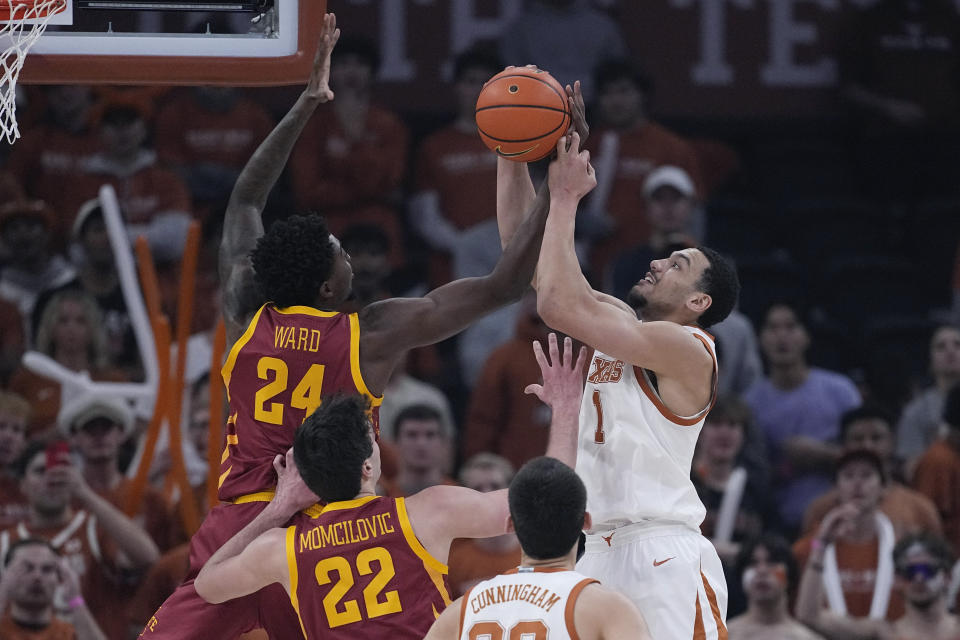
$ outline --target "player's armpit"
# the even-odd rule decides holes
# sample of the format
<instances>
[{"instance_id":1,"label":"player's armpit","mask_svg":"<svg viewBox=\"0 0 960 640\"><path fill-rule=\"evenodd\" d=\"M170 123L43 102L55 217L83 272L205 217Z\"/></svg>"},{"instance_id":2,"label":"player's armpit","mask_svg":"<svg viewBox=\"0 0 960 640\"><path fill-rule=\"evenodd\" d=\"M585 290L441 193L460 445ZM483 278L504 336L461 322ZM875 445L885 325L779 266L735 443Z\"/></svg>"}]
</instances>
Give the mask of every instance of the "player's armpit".
<instances>
[{"instance_id":1,"label":"player's armpit","mask_svg":"<svg viewBox=\"0 0 960 640\"><path fill-rule=\"evenodd\" d=\"M216 604L253 593L275 582L279 582L289 591L289 570L287 566L286 539L286 529L274 528L262 534L255 539L239 554L214 565L206 564L195 580L194 585L197 592L205 601Z\"/></svg>"},{"instance_id":2,"label":"player's armpit","mask_svg":"<svg viewBox=\"0 0 960 640\"><path fill-rule=\"evenodd\" d=\"M492 537L506 533L506 524L509 513L506 489L484 493L462 487L446 486L434 486L426 489L406 499L407 510L420 543L437 559L445 562L453 539L461 537L474 538Z\"/></svg>"},{"instance_id":3,"label":"player's armpit","mask_svg":"<svg viewBox=\"0 0 960 640\"><path fill-rule=\"evenodd\" d=\"M254 271L249 257L244 257L226 269L226 273L221 275L222 289L222 310L227 330L227 337L230 344L236 341L247 327L251 316L263 303L262 295L254 279Z\"/></svg>"},{"instance_id":4,"label":"player's armpit","mask_svg":"<svg viewBox=\"0 0 960 640\"><path fill-rule=\"evenodd\" d=\"M650 640L651 636L643 617L633 604L622 594L595 583L585 587L577 599L574 610L574 622L577 633L582 640Z\"/></svg>"},{"instance_id":5,"label":"player's armpit","mask_svg":"<svg viewBox=\"0 0 960 640\"><path fill-rule=\"evenodd\" d=\"M456 600L445 609L431 627L424 639L425 640L457 640L459 637L459 630L460 612L463 605L463 597Z\"/></svg>"}]
</instances>

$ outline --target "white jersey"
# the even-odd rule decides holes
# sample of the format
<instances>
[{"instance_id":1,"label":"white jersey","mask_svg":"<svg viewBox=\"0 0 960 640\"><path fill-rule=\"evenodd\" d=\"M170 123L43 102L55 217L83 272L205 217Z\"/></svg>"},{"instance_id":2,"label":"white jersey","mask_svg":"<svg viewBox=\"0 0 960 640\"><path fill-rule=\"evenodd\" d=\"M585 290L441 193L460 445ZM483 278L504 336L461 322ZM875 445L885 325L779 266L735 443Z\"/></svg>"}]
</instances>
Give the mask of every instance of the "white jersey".
<instances>
[{"instance_id":1,"label":"white jersey","mask_svg":"<svg viewBox=\"0 0 960 640\"><path fill-rule=\"evenodd\" d=\"M573 626L573 613L576 600L583 588L598 581L571 570L519 567L477 584L462 597L458 639L465 640L512 638L548 638L552 640L569 640L579 638Z\"/></svg>"},{"instance_id":2,"label":"white jersey","mask_svg":"<svg viewBox=\"0 0 960 640\"><path fill-rule=\"evenodd\" d=\"M693 416L683 417L673 414L662 402L651 374L645 370L599 352L594 354L582 400L576 470L586 486L588 499L587 509L592 514L594 525L592 532L606 531L631 523L681 524L698 533L706 512L690 478L692 461L698 437L705 418L715 400L717 384L717 360L712 336L701 329L687 326L687 330L701 340L713 358L713 388L709 404Z\"/></svg>"}]
</instances>

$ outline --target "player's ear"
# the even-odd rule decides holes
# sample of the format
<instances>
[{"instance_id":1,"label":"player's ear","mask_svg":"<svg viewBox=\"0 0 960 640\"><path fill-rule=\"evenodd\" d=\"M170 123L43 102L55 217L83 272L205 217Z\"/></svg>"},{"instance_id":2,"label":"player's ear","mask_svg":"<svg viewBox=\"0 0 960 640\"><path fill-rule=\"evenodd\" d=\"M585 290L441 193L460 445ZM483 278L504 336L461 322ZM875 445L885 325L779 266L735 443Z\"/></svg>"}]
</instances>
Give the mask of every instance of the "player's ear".
<instances>
[{"instance_id":1,"label":"player's ear","mask_svg":"<svg viewBox=\"0 0 960 640\"><path fill-rule=\"evenodd\" d=\"M592 516L588 510L584 514L584 520L583 529L586 530L592 529L593 522L592 520Z\"/></svg>"},{"instance_id":2,"label":"player's ear","mask_svg":"<svg viewBox=\"0 0 960 640\"><path fill-rule=\"evenodd\" d=\"M707 310L713 302L711 296L703 292L697 292L688 299L687 306L699 316Z\"/></svg>"},{"instance_id":3,"label":"player's ear","mask_svg":"<svg viewBox=\"0 0 960 640\"><path fill-rule=\"evenodd\" d=\"M511 515L508 515L506 519L505 526L505 531L508 533L515 533L515 528L513 520Z\"/></svg>"}]
</instances>

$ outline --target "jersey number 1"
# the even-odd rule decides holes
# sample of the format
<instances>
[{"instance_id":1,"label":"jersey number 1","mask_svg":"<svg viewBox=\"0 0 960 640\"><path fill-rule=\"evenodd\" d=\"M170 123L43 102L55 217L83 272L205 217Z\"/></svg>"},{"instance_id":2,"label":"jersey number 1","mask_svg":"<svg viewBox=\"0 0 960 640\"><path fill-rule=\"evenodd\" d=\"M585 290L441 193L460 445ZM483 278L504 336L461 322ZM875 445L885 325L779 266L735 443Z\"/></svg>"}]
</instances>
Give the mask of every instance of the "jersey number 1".
<instances>
[{"instance_id":1,"label":"jersey number 1","mask_svg":"<svg viewBox=\"0 0 960 640\"><path fill-rule=\"evenodd\" d=\"M548 629L542 620L529 620L519 622L512 627L506 637L507 640L548 640ZM476 623L471 628L468 635L469 640L505 640L505 630L498 622L485 621Z\"/></svg>"},{"instance_id":2,"label":"jersey number 1","mask_svg":"<svg viewBox=\"0 0 960 640\"><path fill-rule=\"evenodd\" d=\"M592 400L597 412L597 422L595 434L595 443L602 444L605 442L605 436L603 426L603 412L599 390L593 390Z\"/></svg>"},{"instance_id":3,"label":"jersey number 1","mask_svg":"<svg viewBox=\"0 0 960 640\"><path fill-rule=\"evenodd\" d=\"M262 380L272 380L256 392L254 413L255 420L276 425L283 425L284 404L276 402L267 402L288 389L288 368L284 360L264 355L257 363L257 375ZM292 391L290 401L291 407L305 410L304 419L318 407L321 401L321 392L325 366L318 364L312 364L307 372Z\"/></svg>"}]
</instances>

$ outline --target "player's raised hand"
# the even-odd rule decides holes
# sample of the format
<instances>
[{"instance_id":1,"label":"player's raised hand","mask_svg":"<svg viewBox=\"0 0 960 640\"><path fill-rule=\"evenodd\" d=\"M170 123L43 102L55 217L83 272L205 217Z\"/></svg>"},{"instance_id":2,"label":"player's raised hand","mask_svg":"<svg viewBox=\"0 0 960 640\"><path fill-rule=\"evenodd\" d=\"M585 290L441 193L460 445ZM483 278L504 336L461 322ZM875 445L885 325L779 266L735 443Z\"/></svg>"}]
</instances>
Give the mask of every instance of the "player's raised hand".
<instances>
[{"instance_id":1,"label":"player's raised hand","mask_svg":"<svg viewBox=\"0 0 960 640\"><path fill-rule=\"evenodd\" d=\"M319 498L307 487L300 475L293 458L293 449L289 448L285 456L278 454L273 461L273 465L278 477L276 492L271 503L283 514L291 515L318 502Z\"/></svg>"},{"instance_id":2,"label":"player's raised hand","mask_svg":"<svg viewBox=\"0 0 960 640\"><path fill-rule=\"evenodd\" d=\"M316 99L323 103L334 99L334 94L329 85L331 54L340 36L340 30L336 26L336 18L334 13L328 13L324 16L312 71L305 92L308 97Z\"/></svg>"},{"instance_id":3,"label":"player's raised hand","mask_svg":"<svg viewBox=\"0 0 960 640\"><path fill-rule=\"evenodd\" d=\"M571 197L579 200L593 189L596 185L596 178L593 167L590 163L590 151L579 151L580 145L580 134L575 131L568 136L562 136L557 143L557 158L550 163L548 182L552 197Z\"/></svg>"},{"instance_id":4,"label":"player's raised hand","mask_svg":"<svg viewBox=\"0 0 960 640\"><path fill-rule=\"evenodd\" d=\"M589 126L586 120L585 105L581 90L581 84L578 79L572 87L568 84L565 88L568 98L568 102L570 106L572 118L571 124L568 130L568 134L575 132L580 135L579 147L578 150L583 151L590 131Z\"/></svg>"},{"instance_id":5,"label":"player's raised hand","mask_svg":"<svg viewBox=\"0 0 960 640\"><path fill-rule=\"evenodd\" d=\"M570 337L565 337L562 357L559 351L556 333L551 332L548 337L549 360L545 354L540 341L533 341L534 353L541 370L543 384L530 384L525 389L525 393L535 395L555 411L560 407L568 407L578 412L583 389L583 372L586 360L586 347L580 348L576 362L573 362L573 343Z\"/></svg>"}]
</instances>

